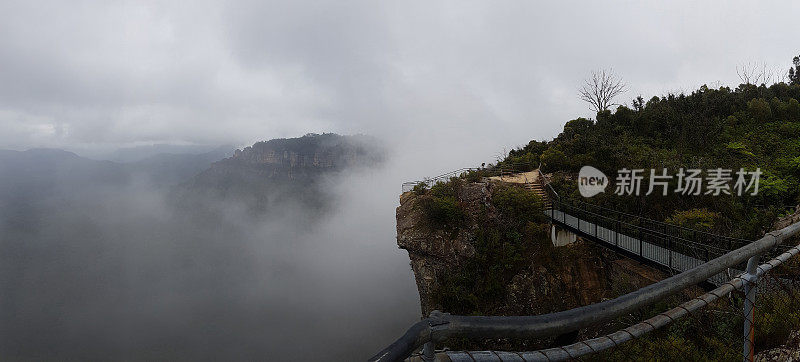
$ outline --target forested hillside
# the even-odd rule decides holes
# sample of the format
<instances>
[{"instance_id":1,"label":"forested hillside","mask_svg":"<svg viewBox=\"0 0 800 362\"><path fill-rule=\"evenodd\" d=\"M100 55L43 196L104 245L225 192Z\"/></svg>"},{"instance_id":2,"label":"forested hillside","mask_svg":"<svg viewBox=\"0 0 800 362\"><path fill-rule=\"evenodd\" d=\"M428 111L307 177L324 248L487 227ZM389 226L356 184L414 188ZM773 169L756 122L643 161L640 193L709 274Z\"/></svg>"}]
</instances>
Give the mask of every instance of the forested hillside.
<instances>
[{"instance_id":1,"label":"forested hillside","mask_svg":"<svg viewBox=\"0 0 800 362\"><path fill-rule=\"evenodd\" d=\"M760 167L761 173L758 195L686 195L670 191L666 197L657 192L648 196L614 195L613 183L605 192L588 201L685 225L748 238L756 238L770 229L777 218L793 211L798 202L798 189L800 170L800 84L777 83L770 86L743 84L734 89L724 87L713 89L703 86L690 94L670 95L652 98L647 101L638 96L629 106L621 105L615 111L598 112L595 120L580 118L567 122L562 133L550 142L532 141L524 147L511 151L499 166L524 163L532 166L541 163L544 172L554 173L554 185L567 197L580 198L574 178L581 166L588 165L601 169L613 182L619 169L645 169L643 189L646 190L650 169L656 169L659 174L664 167L674 176L680 168L709 170L717 168L752 171ZM675 190L677 181L674 177L668 190Z\"/></svg>"}]
</instances>

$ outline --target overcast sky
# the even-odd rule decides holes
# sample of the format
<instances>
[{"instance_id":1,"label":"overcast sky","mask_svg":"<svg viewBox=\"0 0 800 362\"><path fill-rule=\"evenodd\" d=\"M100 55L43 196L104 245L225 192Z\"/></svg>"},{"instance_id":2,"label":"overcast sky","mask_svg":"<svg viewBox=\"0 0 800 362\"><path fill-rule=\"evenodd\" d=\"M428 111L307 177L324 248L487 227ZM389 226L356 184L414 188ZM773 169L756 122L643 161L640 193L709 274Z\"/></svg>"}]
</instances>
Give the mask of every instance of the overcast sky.
<instances>
[{"instance_id":1,"label":"overcast sky","mask_svg":"<svg viewBox=\"0 0 800 362\"><path fill-rule=\"evenodd\" d=\"M676 91L690 91L705 83L713 86L738 84L735 66L757 61L785 71L794 55L800 54L796 24L800 2L665 2L661 5L616 2L612 5L560 1L550 5L530 2L331 1L299 2L236 1L19 1L0 1L0 148L59 147L73 149L126 146L157 143L246 145L260 140L301 135L308 132L365 133L392 140L398 147L420 149L435 158L444 153L449 162L484 158L532 139L550 139L572 118L593 115L576 95L579 84L594 69L610 67L628 83L630 90L619 100L626 103L639 93L646 98Z\"/></svg>"}]
</instances>

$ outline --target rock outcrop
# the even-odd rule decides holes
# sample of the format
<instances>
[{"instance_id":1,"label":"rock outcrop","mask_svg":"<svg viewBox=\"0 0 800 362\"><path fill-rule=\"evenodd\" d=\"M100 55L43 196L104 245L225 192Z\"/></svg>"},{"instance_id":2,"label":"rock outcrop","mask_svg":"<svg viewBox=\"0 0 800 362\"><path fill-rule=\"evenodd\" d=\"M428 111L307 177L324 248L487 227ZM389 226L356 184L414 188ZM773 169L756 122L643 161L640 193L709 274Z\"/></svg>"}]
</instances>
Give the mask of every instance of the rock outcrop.
<instances>
[{"instance_id":1,"label":"rock outcrop","mask_svg":"<svg viewBox=\"0 0 800 362\"><path fill-rule=\"evenodd\" d=\"M235 151L233 156L214 163L207 169L181 185L176 197L182 203L182 199L207 200L212 203L222 200L237 201L252 211L252 215L263 215L268 212L280 213L281 208L290 204L299 204L307 209L323 212L335 202L336 197L327 187L326 180L348 170L373 167L382 162L385 152L375 139L367 136L342 136L334 134L309 134L303 137L286 139L274 139ZM188 208L203 208L203 205L189 205ZM197 194L201 197L188 197Z\"/></svg>"},{"instance_id":2,"label":"rock outcrop","mask_svg":"<svg viewBox=\"0 0 800 362\"><path fill-rule=\"evenodd\" d=\"M548 313L594 303L652 283L666 277L663 273L617 255L588 241L580 240L576 243L559 248L551 247L538 250L529 255L523 255L528 266L505 281L505 294L495 314L508 315L530 315ZM498 217L498 212L492 204L492 197L497 184L489 181L464 184L457 195L458 202L466 211L468 223L456 231L431 228L425 220L421 205L423 198L410 191L400 196L400 206L396 209L397 225L397 243L399 247L408 251L411 266L414 273L420 296L422 315L428 315L431 311L443 308L435 299L436 292L442 285L442 276L463 266L476 255L475 234L483 226L476 222L478 213L483 213L490 219Z\"/></svg>"},{"instance_id":3,"label":"rock outcrop","mask_svg":"<svg viewBox=\"0 0 800 362\"><path fill-rule=\"evenodd\" d=\"M309 134L299 138L278 139L262 142L235 151L232 157L216 162L207 170L195 177L191 184L216 187L222 184L229 184L233 181L256 182L268 182L275 179L287 179L302 183L314 181L315 177L325 173L338 172L349 168L373 166L384 159L384 151L373 138L366 136L342 136L334 134Z\"/></svg>"},{"instance_id":4,"label":"rock outcrop","mask_svg":"<svg viewBox=\"0 0 800 362\"><path fill-rule=\"evenodd\" d=\"M790 334L788 339L785 344L781 347L774 348L760 352L754 356L754 360L760 362L776 361L777 362L793 362L800 361L800 331L792 331Z\"/></svg>"},{"instance_id":5,"label":"rock outcrop","mask_svg":"<svg viewBox=\"0 0 800 362\"><path fill-rule=\"evenodd\" d=\"M354 166L374 164L382 159L383 154L374 139L364 136L342 136L334 134L310 134L300 138L286 139L275 139L264 142L259 142L249 147L235 151L234 156L227 162L235 162L252 165L267 165L285 168L335 168L339 169Z\"/></svg>"}]
</instances>

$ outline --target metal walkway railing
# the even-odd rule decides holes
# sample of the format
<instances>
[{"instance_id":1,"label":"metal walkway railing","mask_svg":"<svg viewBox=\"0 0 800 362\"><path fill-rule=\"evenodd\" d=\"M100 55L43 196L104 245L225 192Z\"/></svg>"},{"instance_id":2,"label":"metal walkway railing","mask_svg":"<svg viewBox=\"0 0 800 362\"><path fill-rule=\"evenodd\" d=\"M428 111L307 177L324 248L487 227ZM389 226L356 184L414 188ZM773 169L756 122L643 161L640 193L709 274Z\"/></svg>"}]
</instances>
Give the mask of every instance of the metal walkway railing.
<instances>
[{"instance_id":1,"label":"metal walkway railing","mask_svg":"<svg viewBox=\"0 0 800 362\"><path fill-rule=\"evenodd\" d=\"M646 218L639 215L634 215L577 200L571 200L560 197L549 182L548 178L538 169L540 182L545 190L551 206L545 213L553 222L616 251L632 256L651 265L664 268L671 272L684 272L730 251L748 244L749 240L724 236ZM732 268L711 277L708 281L715 285L719 285L729 280L733 275L737 275L741 270Z\"/></svg>"},{"instance_id":2,"label":"metal walkway railing","mask_svg":"<svg viewBox=\"0 0 800 362\"><path fill-rule=\"evenodd\" d=\"M504 164L500 166L495 166L476 168L463 168L445 173L431 178L426 178L422 180L405 182L402 185L402 192L406 192L411 191L416 185L422 185L429 188L438 182L447 182L456 177L463 177L472 172L478 173L482 177L486 177L506 175L522 172L536 170L538 166L527 163L516 163L514 164Z\"/></svg>"},{"instance_id":3,"label":"metal walkway railing","mask_svg":"<svg viewBox=\"0 0 800 362\"><path fill-rule=\"evenodd\" d=\"M701 242L685 238L677 232L670 233L667 224L659 230L654 230L622 220L591 212L579 207L558 201L553 204L553 208L545 211L553 222L596 242L655 266L664 268L671 272L684 272L730 251L729 245L740 247L748 243L739 240L721 236ZM730 269L712 277L708 281L715 285L719 285L727 281L734 275L740 273L741 269Z\"/></svg>"},{"instance_id":4,"label":"metal walkway railing","mask_svg":"<svg viewBox=\"0 0 800 362\"><path fill-rule=\"evenodd\" d=\"M682 272L698 266L706 262L711 255L717 256L724 254L725 250L712 248L686 240L678 241L663 235L657 235L662 243L652 243L648 241L639 233L639 237L629 236L619 232L623 225L627 228L635 228L635 226L617 221L617 227L608 228L586 221L560 210L551 209L546 211L555 223L561 224L578 233L593 239L617 250L625 251L627 255L637 256L649 263L668 268L671 271ZM709 282L719 285L729 280L731 276L739 273L742 271L729 269L710 278ZM693 257L674 250L679 245L681 249L695 252ZM708 250L714 250L713 255Z\"/></svg>"},{"instance_id":5,"label":"metal walkway railing","mask_svg":"<svg viewBox=\"0 0 800 362\"><path fill-rule=\"evenodd\" d=\"M553 195L553 207L546 211L553 221L605 245L660 265L679 273L661 281L613 299L565 311L535 316L456 316L435 311L431 316L415 324L400 338L373 357L372 361L401 361L422 348L419 360L431 361L441 358L454 361L514 361L565 360L620 347L624 343L671 324L733 291L743 290L745 296L743 308L743 340L740 357L753 361L755 348L754 333L756 321L755 308L756 286L759 279L800 252L800 245L788 249L765 264L758 265L759 257L770 253L789 238L800 233L800 222L772 232L753 242L705 233L634 216L634 222L618 213L599 212L586 204L562 200L547 182L548 193ZM517 338L550 338L606 323L707 281L719 285L716 289L651 318L614 333L557 348L528 352L434 352L434 345L451 338L484 339ZM787 291L786 284L797 285L796 276L790 279L772 278ZM790 295L797 298L800 292L792 291ZM546 178L540 173L541 178L546 184Z\"/></svg>"},{"instance_id":6,"label":"metal walkway railing","mask_svg":"<svg viewBox=\"0 0 800 362\"><path fill-rule=\"evenodd\" d=\"M744 336L740 354L735 352L721 356L703 356L704 360L720 359L754 361L755 349L754 330L757 319L755 315L756 289L757 281L768 285L768 272L800 253L800 245L797 245L763 264L755 266L756 258L751 258L748 267L748 272L738 275L715 289L650 318L609 334L563 346L534 351L515 352L503 351L444 351L435 354L433 359L421 355L413 360L420 361L429 361L438 360L474 362L535 361L556 361L573 360L585 356L612 350L672 324L677 321L688 317L704 308L709 308L712 304L725 298L735 291L745 291L745 297L742 310ZM782 361L794 360L791 355L797 355L797 351L779 350L771 356L771 360ZM659 356L635 355L624 355L624 360L636 359L647 360L670 360ZM793 303L798 301L796 294L791 298ZM683 360L691 360L687 355ZM779 282L785 290L786 285ZM671 348L679 349L678 345ZM792 303L791 309L796 304ZM731 349L737 348L731 345Z\"/></svg>"},{"instance_id":7,"label":"metal walkway railing","mask_svg":"<svg viewBox=\"0 0 800 362\"><path fill-rule=\"evenodd\" d=\"M747 261L747 272L727 282L718 288L745 289L749 302L744 305L745 316L753 314L754 287L759 276L759 269L763 273L786 261L790 257L798 253L800 246L790 249L761 267L756 264L759 256L768 252L789 238L800 233L800 223L795 223L783 229L769 233L760 239L708 261L686 271L617 298L586 306L549 314L530 316L458 316L435 312L429 317L415 324L400 338L373 357L371 361L401 361L425 345L423 352L426 357L433 361L433 345L451 338L486 339L491 338L532 338L553 337L610 321L673 295L690 287L694 286ZM622 340L618 343L606 341L594 348L581 341L579 354L567 352L564 356L572 358L614 347L626 341ZM754 346L752 329L754 318L749 316L750 324L745 325L745 345L744 355L751 357ZM671 317L668 312L660 323L671 323L679 316ZM516 360L539 360L540 358L522 359ZM722 294L712 291L717 298ZM652 325L649 330L655 330L656 326ZM550 360L562 360L557 357Z\"/></svg>"}]
</instances>

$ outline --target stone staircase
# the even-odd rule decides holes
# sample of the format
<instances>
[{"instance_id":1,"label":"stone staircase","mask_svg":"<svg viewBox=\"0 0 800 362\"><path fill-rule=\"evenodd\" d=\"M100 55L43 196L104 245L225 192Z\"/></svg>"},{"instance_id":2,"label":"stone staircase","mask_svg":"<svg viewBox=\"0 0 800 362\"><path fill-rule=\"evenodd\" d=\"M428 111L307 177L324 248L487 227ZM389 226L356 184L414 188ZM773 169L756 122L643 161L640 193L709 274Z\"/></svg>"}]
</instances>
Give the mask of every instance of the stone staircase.
<instances>
[{"instance_id":1,"label":"stone staircase","mask_svg":"<svg viewBox=\"0 0 800 362\"><path fill-rule=\"evenodd\" d=\"M537 178L536 180L532 181L526 180L524 187L526 189L535 192L541 199L543 203L543 206L545 210L552 208L552 202L544 189L545 187L542 179Z\"/></svg>"}]
</instances>

